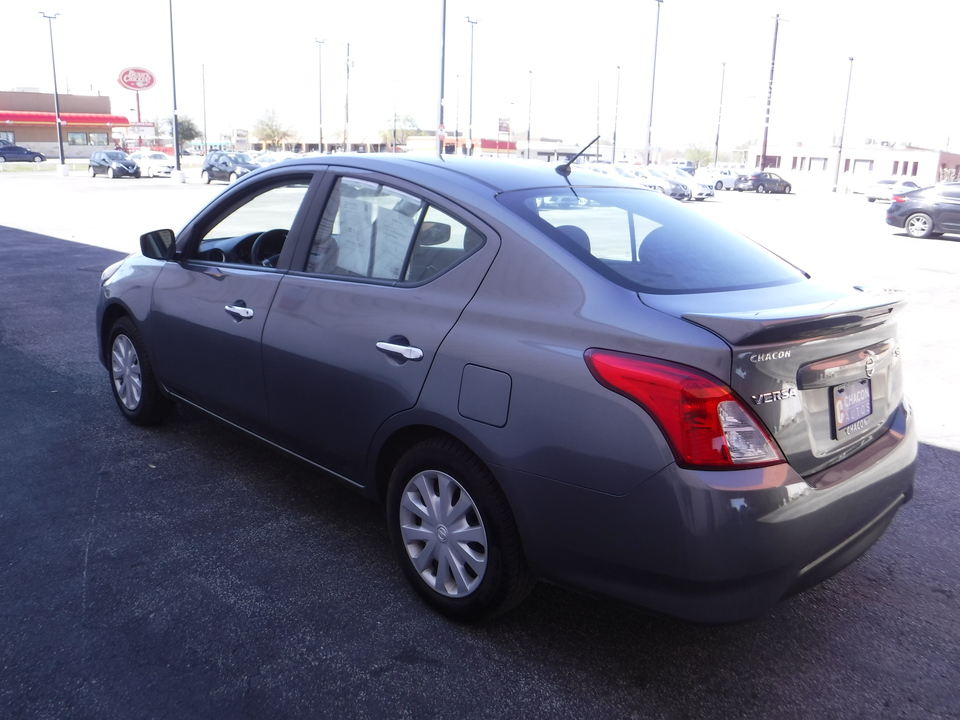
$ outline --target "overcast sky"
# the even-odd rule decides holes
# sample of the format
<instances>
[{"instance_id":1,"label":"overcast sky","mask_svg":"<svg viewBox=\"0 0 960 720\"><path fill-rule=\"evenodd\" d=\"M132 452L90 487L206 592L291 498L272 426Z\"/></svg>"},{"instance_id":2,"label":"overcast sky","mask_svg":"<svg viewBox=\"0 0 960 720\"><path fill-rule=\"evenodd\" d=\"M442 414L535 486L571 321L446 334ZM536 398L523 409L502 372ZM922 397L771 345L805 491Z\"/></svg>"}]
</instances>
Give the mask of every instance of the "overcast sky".
<instances>
[{"instance_id":1,"label":"overcast sky","mask_svg":"<svg viewBox=\"0 0 960 720\"><path fill-rule=\"evenodd\" d=\"M851 55L854 59L844 145L851 146L868 137L942 148L959 146L950 120L960 112L960 94L947 83L957 63L950 30L960 27L960 0L715 0L663 0L660 11L653 123L653 145L681 149L691 145L714 147L723 81L722 150L762 137L776 14L780 13L770 143L829 142L841 132ZM354 143L391 125L393 114L413 116L421 127L435 129L438 118L441 0L326 2L315 0L276 0L255 4L173 0L178 108L215 138L236 128L248 128L269 109L308 140L315 141L319 123L320 47L314 40L322 38L322 98L325 141L343 129L346 99L346 43L350 44L349 136ZM599 132L609 140L616 123L618 148L643 147L648 120L657 0L447 0L445 126L467 134L470 81L470 19L474 21L473 105L474 137L495 137L498 118L510 118L514 132L525 134L529 119L533 135L586 144ZM4 8L5 36L0 45L0 89L32 88L53 92L48 23L38 13L60 13L53 26L60 92L110 95L113 112L135 119L135 96L116 82L122 68L145 67L158 76L156 87L140 94L143 120L169 117L172 107L169 0L105 3L100 0L21 0Z\"/></svg>"}]
</instances>

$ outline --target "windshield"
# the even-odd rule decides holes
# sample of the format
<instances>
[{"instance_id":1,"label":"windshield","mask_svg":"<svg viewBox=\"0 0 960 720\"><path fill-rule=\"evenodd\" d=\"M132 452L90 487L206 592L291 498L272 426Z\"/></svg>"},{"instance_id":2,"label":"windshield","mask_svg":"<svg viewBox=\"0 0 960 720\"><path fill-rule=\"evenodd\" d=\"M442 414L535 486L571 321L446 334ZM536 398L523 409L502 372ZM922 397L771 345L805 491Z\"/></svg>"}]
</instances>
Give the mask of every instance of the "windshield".
<instances>
[{"instance_id":1,"label":"windshield","mask_svg":"<svg viewBox=\"0 0 960 720\"><path fill-rule=\"evenodd\" d=\"M640 292L671 294L727 291L786 284L803 280L806 276L792 265L750 240L710 221L659 194L640 189L582 187L503 192L497 199L528 224L542 231L598 272L626 288Z\"/></svg>"},{"instance_id":2,"label":"windshield","mask_svg":"<svg viewBox=\"0 0 960 720\"><path fill-rule=\"evenodd\" d=\"M243 153L227 153L227 157L231 159L236 163L242 163L253 164L252 159L247 155Z\"/></svg>"}]
</instances>

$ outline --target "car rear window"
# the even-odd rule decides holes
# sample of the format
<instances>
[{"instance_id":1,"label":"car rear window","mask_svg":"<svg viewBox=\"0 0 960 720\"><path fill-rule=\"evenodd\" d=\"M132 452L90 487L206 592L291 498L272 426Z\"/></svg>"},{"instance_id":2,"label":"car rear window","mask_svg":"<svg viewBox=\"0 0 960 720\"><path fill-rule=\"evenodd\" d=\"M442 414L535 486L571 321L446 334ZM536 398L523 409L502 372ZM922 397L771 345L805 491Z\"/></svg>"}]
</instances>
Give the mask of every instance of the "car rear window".
<instances>
[{"instance_id":1,"label":"car rear window","mask_svg":"<svg viewBox=\"0 0 960 720\"><path fill-rule=\"evenodd\" d=\"M800 270L756 243L703 217L661 194L641 189L572 187L506 192L498 196L499 201L526 222L549 236L602 275L629 289L644 293L673 294L727 291L781 285L799 281L806 277Z\"/></svg>"}]
</instances>

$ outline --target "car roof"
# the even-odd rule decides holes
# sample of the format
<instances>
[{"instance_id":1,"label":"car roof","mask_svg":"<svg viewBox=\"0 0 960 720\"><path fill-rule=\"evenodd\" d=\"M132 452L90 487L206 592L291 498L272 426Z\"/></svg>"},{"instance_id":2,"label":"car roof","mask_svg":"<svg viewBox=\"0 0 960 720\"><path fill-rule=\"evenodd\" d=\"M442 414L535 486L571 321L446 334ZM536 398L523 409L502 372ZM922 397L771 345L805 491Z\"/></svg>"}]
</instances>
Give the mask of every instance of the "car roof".
<instances>
[{"instance_id":1,"label":"car roof","mask_svg":"<svg viewBox=\"0 0 960 720\"><path fill-rule=\"evenodd\" d=\"M504 192L523 189L575 185L633 187L630 183L594 171L571 166L570 175L565 176L556 171L562 163L550 164L538 161L483 158L444 158L422 155L344 154L313 158L292 159L284 163L285 168L290 169L303 165L315 165L319 162L326 165L360 168L390 174L396 174L413 179L428 176L434 180L471 180L482 184L495 191Z\"/></svg>"}]
</instances>

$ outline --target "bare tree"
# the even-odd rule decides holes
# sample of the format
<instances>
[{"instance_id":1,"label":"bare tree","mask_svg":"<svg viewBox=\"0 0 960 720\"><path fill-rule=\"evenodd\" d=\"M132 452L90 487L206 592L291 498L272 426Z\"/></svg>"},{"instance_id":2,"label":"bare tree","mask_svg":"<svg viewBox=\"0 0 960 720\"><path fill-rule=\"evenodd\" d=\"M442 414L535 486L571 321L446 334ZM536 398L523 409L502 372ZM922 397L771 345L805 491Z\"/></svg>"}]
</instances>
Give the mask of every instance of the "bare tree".
<instances>
[{"instance_id":1,"label":"bare tree","mask_svg":"<svg viewBox=\"0 0 960 720\"><path fill-rule=\"evenodd\" d=\"M273 110L267 110L260 119L256 121L253 127L253 133L256 138L272 149L282 149L284 142L291 138L294 134L292 129L284 126Z\"/></svg>"}]
</instances>

